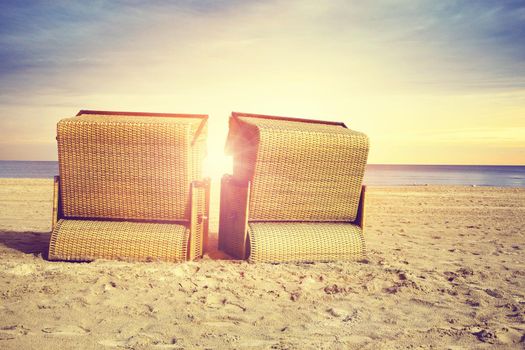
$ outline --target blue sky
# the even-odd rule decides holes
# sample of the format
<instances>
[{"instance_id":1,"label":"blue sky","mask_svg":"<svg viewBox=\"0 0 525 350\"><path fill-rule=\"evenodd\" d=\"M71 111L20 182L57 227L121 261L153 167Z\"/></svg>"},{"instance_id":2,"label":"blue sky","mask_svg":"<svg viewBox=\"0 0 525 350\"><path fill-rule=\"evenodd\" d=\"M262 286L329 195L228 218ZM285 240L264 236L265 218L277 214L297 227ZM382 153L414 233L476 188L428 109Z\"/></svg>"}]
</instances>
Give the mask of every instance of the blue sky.
<instances>
[{"instance_id":1,"label":"blue sky","mask_svg":"<svg viewBox=\"0 0 525 350\"><path fill-rule=\"evenodd\" d=\"M341 120L372 137L371 161L382 163L525 163L525 101L525 3L517 1L252 1L180 1L165 3L152 1L94 2L4 1L0 6L0 100L0 159L55 159L54 126L60 118L74 115L80 108L207 113L220 131L209 142L221 144L228 114L231 110ZM450 158L456 148L458 154Z\"/></svg>"}]
</instances>

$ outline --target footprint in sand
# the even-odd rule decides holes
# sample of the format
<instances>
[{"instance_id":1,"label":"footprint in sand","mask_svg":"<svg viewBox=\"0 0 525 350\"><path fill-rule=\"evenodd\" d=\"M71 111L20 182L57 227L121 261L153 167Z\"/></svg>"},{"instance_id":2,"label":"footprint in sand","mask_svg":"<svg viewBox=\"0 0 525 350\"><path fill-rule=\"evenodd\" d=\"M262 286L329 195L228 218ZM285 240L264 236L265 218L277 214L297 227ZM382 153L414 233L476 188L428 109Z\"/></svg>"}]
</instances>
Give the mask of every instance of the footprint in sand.
<instances>
[{"instance_id":1,"label":"footprint in sand","mask_svg":"<svg viewBox=\"0 0 525 350\"><path fill-rule=\"evenodd\" d=\"M98 342L100 345L108 347L126 347L127 345L127 341L125 340L111 340L107 339L109 340L103 340Z\"/></svg>"},{"instance_id":2,"label":"footprint in sand","mask_svg":"<svg viewBox=\"0 0 525 350\"><path fill-rule=\"evenodd\" d=\"M177 338L168 339L167 341L164 337L157 335L139 334L124 340L110 339L102 340L98 342L98 344L107 347L134 348L144 348L167 349L177 349L181 347L177 345Z\"/></svg>"},{"instance_id":3,"label":"footprint in sand","mask_svg":"<svg viewBox=\"0 0 525 350\"><path fill-rule=\"evenodd\" d=\"M0 340L8 340L16 338L18 336L22 335L26 335L29 333L29 329L28 329L21 325L12 325L8 326L0 327Z\"/></svg>"},{"instance_id":4,"label":"footprint in sand","mask_svg":"<svg viewBox=\"0 0 525 350\"><path fill-rule=\"evenodd\" d=\"M79 326L71 325L64 325L66 326L51 327L43 328L42 331L44 333L61 336L77 336L84 335L90 333L90 330Z\"/></svg>"}]
</instances>

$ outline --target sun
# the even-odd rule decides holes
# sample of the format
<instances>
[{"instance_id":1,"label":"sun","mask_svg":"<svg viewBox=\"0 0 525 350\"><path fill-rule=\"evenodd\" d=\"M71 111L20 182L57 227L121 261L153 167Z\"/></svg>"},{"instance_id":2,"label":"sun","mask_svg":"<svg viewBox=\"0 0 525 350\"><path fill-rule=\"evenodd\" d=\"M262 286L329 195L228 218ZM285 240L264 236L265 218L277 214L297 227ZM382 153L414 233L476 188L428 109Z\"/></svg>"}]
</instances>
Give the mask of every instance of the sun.
<instances>
[{"instance_id":1,"label":"sun","mask_svg":"<svg viewBox=\"0 0 525 350\"><path fill-rule=\"evenodd\" d=\"M219 180L225 174L231 174L233 161L231 156L225 154L224 149L227 132L227 122L225 127L216 128L215 126L208 131L207 150L207 155L204 161L203 168L204 177L209 177L213 180Z\"/></svg>"}]
</instances>

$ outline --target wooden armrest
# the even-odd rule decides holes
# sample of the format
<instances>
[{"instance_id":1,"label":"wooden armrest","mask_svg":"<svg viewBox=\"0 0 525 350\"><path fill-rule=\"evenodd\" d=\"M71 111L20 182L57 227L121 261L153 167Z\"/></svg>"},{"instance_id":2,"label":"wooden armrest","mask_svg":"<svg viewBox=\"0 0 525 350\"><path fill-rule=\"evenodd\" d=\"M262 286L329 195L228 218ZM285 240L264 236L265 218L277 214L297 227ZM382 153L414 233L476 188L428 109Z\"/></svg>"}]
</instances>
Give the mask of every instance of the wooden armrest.
<instances>
[{"instance_id":1,"label":"wooden armrest","mask_svg":"<svg viewBox=\"0 0 525 350\"><path fill-rule=\"evenodd\" d=\"M210 186L210 178L205 178L204 180L192 181L191 186L190 222L190 240L188 252L188 259L192 260L203 255L204 248L207 244L208 239L209 221L209 208Z\"/></svg>"},{"instance_id":2,"label":"wooden armrest","mask_svg":"<svg viewBox=\"0 0 525 350\"><path fill-rule=\"evenodd\" d=\"M363 184L359 201L358 210L355 222L364 232L365 218L365 204L366 190L366 186L364 185Z\"/></svg>"},{"instance_id":3,"label":"wooden armrest","mask_svg":"<svg viewBox=\"0 0 525 350\"><path fill-rule=\"evenodd\" d=\"M53 191L53 200L52 221L52 227L51 225L52 231L53 231L59 219L62 217L61 212L60 186L60 177L58 176L54 176Z\"/></svg>"}]
</instances>

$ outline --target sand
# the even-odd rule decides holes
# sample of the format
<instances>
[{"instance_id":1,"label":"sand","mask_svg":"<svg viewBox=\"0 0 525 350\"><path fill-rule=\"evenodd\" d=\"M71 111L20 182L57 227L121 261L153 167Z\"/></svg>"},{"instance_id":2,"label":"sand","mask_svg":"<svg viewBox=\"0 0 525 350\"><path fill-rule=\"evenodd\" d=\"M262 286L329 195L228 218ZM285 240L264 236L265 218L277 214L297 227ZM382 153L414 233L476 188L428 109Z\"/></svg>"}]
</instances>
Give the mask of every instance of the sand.
<instances>
[{"instance_id":1,"label":"sand","mask_svg":"<svg viewBox=\"0 0 525 350\"><path fill-rule=\"evenodd\" d=\"M51 180L0 179L0 349L307 349L398 349L413 348L456 349L525 348L525 189L433 186L395 187L369 187L366 222L367 259L356 263L260 264L215 259L225 256L215 250L199 261L178 264L99 261L88 263L49 262L44 259L49 237L52 189Z\"/></svg>"}]
</instances>

